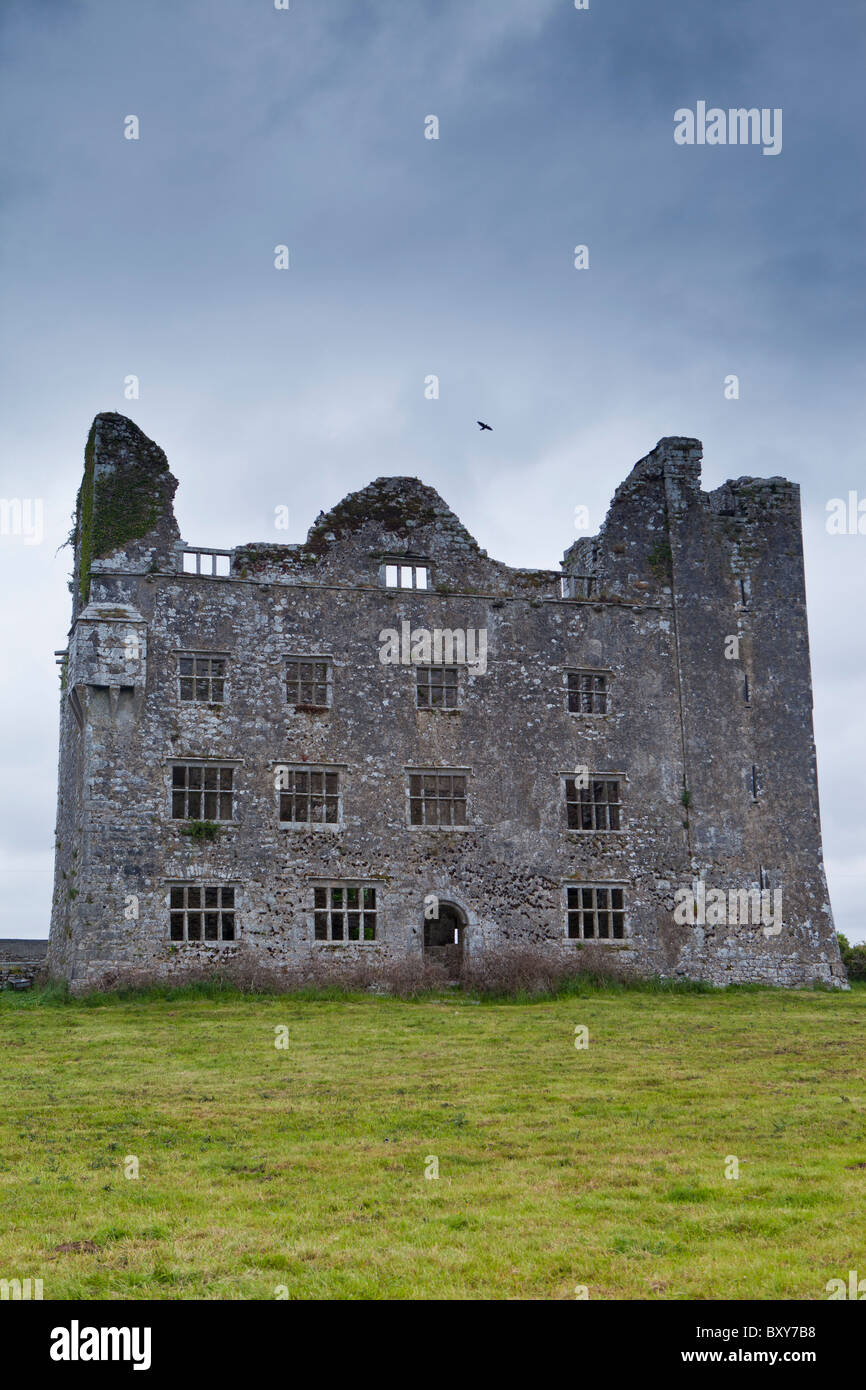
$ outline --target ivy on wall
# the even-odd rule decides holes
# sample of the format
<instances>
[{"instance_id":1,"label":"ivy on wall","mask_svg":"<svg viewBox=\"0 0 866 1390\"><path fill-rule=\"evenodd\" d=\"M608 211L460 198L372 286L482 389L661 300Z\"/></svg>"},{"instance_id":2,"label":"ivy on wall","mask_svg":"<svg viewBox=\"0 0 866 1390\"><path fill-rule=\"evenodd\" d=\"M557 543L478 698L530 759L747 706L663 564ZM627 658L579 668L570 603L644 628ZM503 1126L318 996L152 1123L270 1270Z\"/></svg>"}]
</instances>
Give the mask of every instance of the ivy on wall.
<instances>
[{"instance_id":1,"label":"ivy on wall","mask_svg":"<svg viewBox=\"0 0 866 1390\"><path fill-rule=\"evenodd\" d=\"M169 475L167 462L160 468L151 457L145 461L125 460L121 466L95 476L95 440L98 421L94 421L86 444L84 473L77 500L75 537L79 553L79 585L82 602L86 603L89 595L92 562L148 534L156 525L165 506L165 481Z\"/></svg>"}]
</instances>

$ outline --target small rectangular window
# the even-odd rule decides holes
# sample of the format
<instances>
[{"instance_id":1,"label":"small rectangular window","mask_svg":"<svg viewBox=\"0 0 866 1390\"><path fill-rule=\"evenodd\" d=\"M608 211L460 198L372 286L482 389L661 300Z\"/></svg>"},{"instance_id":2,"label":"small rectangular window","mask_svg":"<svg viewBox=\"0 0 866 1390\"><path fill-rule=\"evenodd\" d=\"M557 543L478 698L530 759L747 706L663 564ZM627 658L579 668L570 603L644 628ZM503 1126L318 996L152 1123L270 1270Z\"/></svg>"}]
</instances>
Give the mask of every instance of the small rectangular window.
<instances>
[{"instance_id":1,"label":"small rectangular window","mask_svg":"<svg viewBox=\"0 0 866 1390\"><path fill-rule=\"evenodd\" d=\"M314 655L307 657L291 657L287 660L286 671L286 685L287 703L296 709L323 710L330 708L332 696L333 669L331 659Z\"/></svg>"},{"instance_id":2,"label":"small rectangular window","mask_svg":"<svg viewBox=\"0 0 866 1390\"><path fill-rule=\"evenodd\" d=\"M174 883L169 886L169 937L172 942L199 941L236 941L235 885Z\"/></svg>"},{"instance_id":3,"label":"small rectangular window","mask_svg":"<svg viewBox=\"0 0 866 1390\"><path fill-rule=\"evenodd\" d=\"M419 709L457 709L459 705L459 673L457 667L427 666L417 665L416 670L416 702Z\"/></svg>"},{"instance_id":4,"label":"small rectangular window","mask_svg":"<svg viewBox=\"0 0 866 1390\"><path fill-rule=\"evenodd\" d=\"M182 553L181 568L183 573L209 577L230 577L231 569L231 552L194 548L187 548Z\"/></svg>"},{"instance_id":5,"label":"small rectangular window","mask_svg":"<svg viewBox=\"0 0 866 1390\"><path fill-rule=\"evenodd\" d=\"M427 590L429 586L429 566L422 564L390 561L384 564L381 572L385 587L409 590Z\"/></svg>"},{"instance_id":6,"label":"small rectangular window","mask_svg":"<svg viewBox=\"0 0 866 1390\"><path fill-rule=\"evenodd\" d=\"M589 599L597 596L598 592L597 578L589 575L571 574L561 577L561 597L568 599Z\"/></svg>"},{"instance_id":7,"label":"small rectangular window","mask_svg":"<svg viewBox=\"0 0 866 1390\"><path fill-rule=\"evenodd\" d=\"M216 765L190 764L172 764L171 814L173 819L227 822L233 820L234 768Z\"/></svg>"},{"instance_id":8,"label":"small rectangular window","mask_svg":"<svg viewBox=\"0 0 866 1390\"><path fill-rule=\"evenodd\" d=\"M467 825L467 778L464 772L427 771L409 773L409 794L410 826L458 827Z\"/></svg>"},{"instance_id":9,"label":"small rectangular window","mask_svg":"<svg viewBox=\"0 0 866 1390\"><path fill-rule=\"evenodd\" d=\"M225 698L227 661L225 657L217 657L204 653L185 653L178 656L178 692L180 701L186 703L225 703Z\"/></svg>"},{"instance_id":10,"label":"small rectangular window","mask_svg":"<svg viewBox=\"0 0 866 1390\"><path fill-rule=\"evenodd\" d=\"M567 708L570 713L589 714L607 714L609 710L609 672L587 669L567 671Z\"/></svg>"},{"instance_id":11,"label":"small rectangular window","mask_svg":"<svg viewBox=\"0 0 866 1390\"><path fill-rule=\"evenodd\" d=\"M314 937L316 941L349 942L366 942L375 941L377 936L377 888L373 885L346 882L315 886L313 892L313 915Z\"/></svg>"},{"instance_id":12,"label":"small rectangular window","mask_svg":"<svg viewBox=\"0 0 866 1390\"><path fill-rule=\"evenodd\" d=\"M341 819L341 774L339 769L302 765L291 767L281 767L278 772L279 822L285 826L309 826L326 825L337 826Z\"/></svg>"},{"instance_id":13,"label":"small rectangular window","mask_svg":"<svg viewBox=\"0 0 866 1390\"><path fill-rule=\"evenodd\" d=\"M600 941L625 939L624 889L620 886L608 885L568 885L566 889L566 934L569 939Z\"/></svg>"},{"instance_id":14,"label":"small rectangular window","mask_svg":"<svg viewBox=\"0 0 866 1390\"><path fill-rule=\"evenodd\" d=\"M582 831L616 831L621 829L620 779L590 774L588 778L565 777L565 797L568 829ZM582 785L585 779L588 785Z\"/></svg>"}]
</instances>

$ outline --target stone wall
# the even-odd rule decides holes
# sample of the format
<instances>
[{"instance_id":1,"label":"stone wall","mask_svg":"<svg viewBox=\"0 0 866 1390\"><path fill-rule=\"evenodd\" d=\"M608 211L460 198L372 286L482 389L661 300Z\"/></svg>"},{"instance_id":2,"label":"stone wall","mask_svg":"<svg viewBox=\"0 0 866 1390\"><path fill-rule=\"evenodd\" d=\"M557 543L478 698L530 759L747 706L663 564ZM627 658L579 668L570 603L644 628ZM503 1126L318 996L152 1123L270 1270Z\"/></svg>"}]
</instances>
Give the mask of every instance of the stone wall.
<instances>
[{"instance_id":1,"label":"stone wall","mask_svg":"<svg viewBox=\"0 0 866 1390\"><path fill-rule=\"evenodd\" d=\"M32 981L45 968L48 948L48 939L0 938L0 988L5 987L10 981L24 979Z\"/></svg>"}]
</instances>

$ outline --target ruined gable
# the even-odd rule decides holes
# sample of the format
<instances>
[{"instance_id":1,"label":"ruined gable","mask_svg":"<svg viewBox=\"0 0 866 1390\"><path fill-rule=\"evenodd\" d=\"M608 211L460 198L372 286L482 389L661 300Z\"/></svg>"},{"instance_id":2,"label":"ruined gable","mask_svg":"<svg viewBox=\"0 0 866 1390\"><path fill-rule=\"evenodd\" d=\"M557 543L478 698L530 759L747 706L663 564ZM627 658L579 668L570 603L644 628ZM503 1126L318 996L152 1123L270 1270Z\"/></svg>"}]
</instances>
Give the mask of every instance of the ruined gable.
<instances>
[{"instance_id":1,"label":"ruined gable","mask_svg":"<svg viewBox=\"0 0 866 1390\"><path fill-rule=\"evenodd\" d=\"M515 583L532 588L539 583L556 584L557 575L547 571L514 570L490 558L434 489L411 477L380 478L317 517L302 545L279 545L264 543L243 545L234 551L232 571L239 577L262 581L378 585L380 568L387 562L429 563L436 591L505 592Z\"/></svg>"}]
</instances>

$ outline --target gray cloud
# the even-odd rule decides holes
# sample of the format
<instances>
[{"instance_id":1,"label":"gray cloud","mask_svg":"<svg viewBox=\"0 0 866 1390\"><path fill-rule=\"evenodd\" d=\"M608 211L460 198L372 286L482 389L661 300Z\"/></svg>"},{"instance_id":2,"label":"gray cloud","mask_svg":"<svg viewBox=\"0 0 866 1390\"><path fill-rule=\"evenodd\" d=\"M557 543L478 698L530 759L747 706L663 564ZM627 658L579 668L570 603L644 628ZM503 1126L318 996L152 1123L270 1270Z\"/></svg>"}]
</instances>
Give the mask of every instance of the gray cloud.
<instances>
[{"instance_id":1,"label":"gray cloud","mask_svg":"<svg viewBox=\"0 0 866 1390\"><path fill-rule=\"evenodd\" d=\"M596 0L582 13L564 0L452 0L405 6L385 0L294 0L288 12L218 0L133 6L90 0L74 5L8 6L2 68L4 293L2 495L44 497L48 532L42 548L1 539L6 663L0 698L7 753L0 845L4 909L0 932L43 934L48 921L58 702L51 651L66 644L68 552L53 556L68 529L88 424L98 409L123 410L164 447L181 482L177 513L187 541L227 545L273 536L274 506L287 503L296 540L320 510L381 473L415 473L439 489L490 553L512 563L554 565L573 538L574 505L588 504L595 526L628 467L664 434L693 434L705 440L705 487L742 474L784 474L802 483L825 846L838 925L853 938L866 939L860 900L866 888L862 800L866 666L859 637L866 537L828 537L824 525L826 499L866 487L862 456L863 182L857 178L863 15L855 2L820 8L801 0L694 7ZM784 108L784 152L771 160L755 149L675 147L672 113L695 102ZM741 399L725 401L721 383L730 371L740 375ZM275 244L290 245L292 270L273 270ZM574 244L590 245L590 270L572 269ZM141 141L122 139L122 119L140 116ZM126 374L141 377L141 400L123 400ZM440 400L423 399L426 374L440 376ZM422 138L426 115L439 115L440 140ZM497 426L479 438L476 416Z\"/></svg>"}]
</instances>

